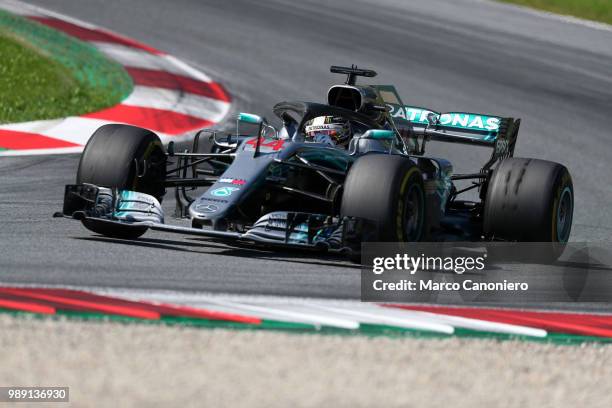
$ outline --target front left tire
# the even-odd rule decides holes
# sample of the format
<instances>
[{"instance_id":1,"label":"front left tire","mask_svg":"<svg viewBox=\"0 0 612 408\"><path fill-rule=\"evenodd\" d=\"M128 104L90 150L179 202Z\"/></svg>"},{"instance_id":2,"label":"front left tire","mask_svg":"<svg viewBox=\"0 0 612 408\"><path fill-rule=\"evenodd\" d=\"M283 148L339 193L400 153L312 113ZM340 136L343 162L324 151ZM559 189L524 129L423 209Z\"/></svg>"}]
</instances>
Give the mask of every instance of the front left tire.
<instances>
[{"instance_id":1,"label":"front left tire","mask_svg":"<svg viewBox=\"0 0 612 408\"><path fill-rule=\"evenodd\" d=\"M166 157L163 145L157 134L142 128L119 124L110 124L103 126L96 130L89 140L81 156L76 180L77 184L88 183L103 187L141 192L151 195L161 202L165 191L164 183L166 168ZM82 220L85 227L94 232L114 238L133 239L137 238L146 232L147 228L98 223L90 220Z\"/></svg>"}]
</instances>

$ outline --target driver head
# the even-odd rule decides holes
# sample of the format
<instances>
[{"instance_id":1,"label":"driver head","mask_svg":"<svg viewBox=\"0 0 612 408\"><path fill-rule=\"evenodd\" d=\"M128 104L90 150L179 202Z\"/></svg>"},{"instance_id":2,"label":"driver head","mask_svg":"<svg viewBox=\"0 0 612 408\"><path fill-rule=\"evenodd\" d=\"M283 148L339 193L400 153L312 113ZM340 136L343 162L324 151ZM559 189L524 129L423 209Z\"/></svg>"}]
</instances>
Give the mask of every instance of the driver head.
<instances>
[{"instance_id":1,"label":"driver head","mask_svg":"<svg viewBox=\"0 0 612 408\"><path fill-rule=\"evenodd\" d=\"M306 141L311 142L325 143L335 146L343 146L347 145L351 137L351 127L349 121L340 117L330 116L319 116L307 122L305 128Z\"/></svg>"}]
</instances>

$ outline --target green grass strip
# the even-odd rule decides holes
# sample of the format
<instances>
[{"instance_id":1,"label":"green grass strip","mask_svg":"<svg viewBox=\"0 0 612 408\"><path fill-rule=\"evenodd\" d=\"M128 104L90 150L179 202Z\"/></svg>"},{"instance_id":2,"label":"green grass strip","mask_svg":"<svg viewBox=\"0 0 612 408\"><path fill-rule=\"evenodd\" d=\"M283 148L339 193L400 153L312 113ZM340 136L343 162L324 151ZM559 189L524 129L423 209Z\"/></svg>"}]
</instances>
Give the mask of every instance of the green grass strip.
<instances>
[{"instance_id":1,"label":"green grass strip","mask_svg":"<svg viewBox=\"0 0 612 408\"><path fill-rule=\"evenodd\" d=\"M0 123L7 123L56 118L93 112L116 104L127 97L133 89L132 79L121 65L108 59L94 47L51 28L19 16L0 10L0 91Z\"/></svg>"},{"instance_id":2,"label":"green grass strip","mask_svg":"<svg viewBox=\"0 0 612 408\"><path fill-rule=\"evenodd\" d=\"M46 315L0 309L0 311L18 317L23 317L27 316L42 319L56 319L67 318L72 320L85 321L114 322L127 324L136 323L141 324L179 326L209 329L256 330L264 330L298 334L314 334L352 336L359 335L373 337L406 338L441 339L446 339L454 337L488 339L502 341L515 340L545 343L553 343L559 345L578 345L586 343L595 343L608 344L612 343L612 338L607 338L557 333L550 333L544 338L472 330L458 328L453 335L374 324L361 324L359 330L351 330L325 326L319 327L307 324L270 320L263 320L261 324L246 324L226 321L181 317L164 316L159 320L147 320L123 316L84 312L68 311L57 311L57 315Z\"/></svg>"},{"instance_id":3,"label":"green grass strip","mask_svg":"<svg viewBox=\"0 0 612 408\"><path fill-rule=\"evenodd\" d=\"M509 3L513 3L552 12L565 15L569 15L601 22L612 24L612 0L497 0Z\"/></svg>"}]
</instances>

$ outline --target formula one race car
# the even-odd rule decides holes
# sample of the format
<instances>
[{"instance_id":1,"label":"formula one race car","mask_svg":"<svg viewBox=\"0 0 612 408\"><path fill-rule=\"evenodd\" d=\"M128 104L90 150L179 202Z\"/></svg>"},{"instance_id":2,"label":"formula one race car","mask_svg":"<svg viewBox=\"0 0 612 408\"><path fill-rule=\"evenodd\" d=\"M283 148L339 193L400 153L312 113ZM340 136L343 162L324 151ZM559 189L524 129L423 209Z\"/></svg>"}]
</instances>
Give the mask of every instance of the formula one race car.
<instances>
[{"instance_id":1,"label":"formula one race car","mask_svg":"<svg viewBox=\"0 0 612 408\"><path fill-rule=\"evenodd\" d=\"M567 242L572 222L574 192L569 172L563 165L543 160L513 157L521 119L461 112L439 113L426 109L404 105L393 86L355 85L357 76L374 77L375 71L332 66L331 72L347 75L346 83L329 88L327 104L304 102L280 102L272 110L283 124L278 130L259 115L240 113L235 134L221 134L212 130L203 130L196 135L191 149L179 152L172 142L165 148L157 135L145 129L119 124L101 126L91 137L82 154L75 184L66 186L62 216L78 219L91 231L111 237L136 239L149 229L204 236L220 240L273 246L315 248L345 251L356 255L363 241L471 241L494 240L512 241ZM453 174L451 163L445 159L425 156L426 143L431 140L491 147L493 155L478 171L468 174ZM191 227L167 225L160 203L169 187L175 187L176 216L190 219ZM478 192L479 200L459 200L461 194L473 189ZM187 192L204 187L208 189L198 197L191 197ZM459 190L456 184L466 180L473 183ZM252 132L238 132L249 126Z\"/></svg>"}]
</instances>

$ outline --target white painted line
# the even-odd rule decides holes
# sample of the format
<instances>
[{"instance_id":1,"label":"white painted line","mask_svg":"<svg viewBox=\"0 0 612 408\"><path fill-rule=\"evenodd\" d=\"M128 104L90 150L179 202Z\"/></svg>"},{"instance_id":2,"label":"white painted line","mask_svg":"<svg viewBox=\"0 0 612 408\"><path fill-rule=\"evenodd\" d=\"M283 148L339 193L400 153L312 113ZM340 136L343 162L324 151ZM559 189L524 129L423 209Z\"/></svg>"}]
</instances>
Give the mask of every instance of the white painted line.
<instances>
[{"instance_id":1,"label":"white painted line","mask_svg":"<svg viewBox=\"0 0 612 408\"><path fill-rule=\"evenodd\" d=\"M0 125L0 129L17 131L33 133L39 133L55 126L59 125L66 118L58 118L60 119L41 120L35 121L23 122L4 124Z\"/></svg>"},{"instance_id":2,"label":"white painted line","mask_svg":"<svg viewBox=\"0 0 612 408\"><path fill-rule=\"evenodd\" d=\"M294 312L272 308L228 301L207 298L204 302L223 306L227 306L241 310L245 310L253 314L264 313L270 315L275 315L280 320L288 319L294 322L307 322L319 326L328 326L354 330L359 328L359 322L352 319L338 318L327 315L311 313L306 313Z\"/></svg>"},{"instance_id":3,"label":"white painted line","mask_svg":"<svg viewBox=\"0 0 612 408\"><path fill-rule=\"evenodd\" d=\"M190 76L201 81L206 82L212 82L211 78L201 71L191 66L179 59L171 55L166 54L159 57L166 59L166 60L183 70L189 74L188 76Z\"/></svg>"},{"instance_id":4,"label":"white painted line","mask_svg":"<svg viewBox=\"0 0 612 408\"><path fill-rule=\"evenodd\" d=\"M356 303L344 305L328 302L312 302L304 303L295 303L276 303L273 307L300 313L311 313L313 308L322 309L332 313L330 316L339 317L347 315L358 319L360 323L387 324L408 328L415 328L415 322L419 325L419 329L428 324L447 326L454 328L462 328L481 331L537 337L546 337L547 333L545 330L524 326L493 322L434 313L384 307L376 304ZM407 321L409 322L407 327L403 324ZM271 306L268 302L267 307Z\"/></svg>"},{"instance_id":5,"label":"white painted line","mask_svg":"<svg viewBox=\"0 0 612 408\"><path fill-rule=\"evenodd\" d=\"M0 129L19 131L39 134L45 136L81 145L85 145L88 140L95 130L97 130L100 126L114 122L97 119L82 117L69 117L58 119L16 123L12 124L0 125Z\"/></svg>"},{"instance_id":6,"label":"white painted line","mask_svg":"<svg viewBox=\"0 0 612 408\"><path fill-rule=\"evenodd\" d=\"M251 311L246 311L244 308L240 307L221 305L204 301L199 301L197 302L191 302L181 303L184 305L190 307L226 313L255 315L258 318L265 320L271 320L303 324L312 326L321 327L321 323L313 321L311 317L305 318L296 315L289 317L285 315L279 315L277 308L257 305L255 305L266 309L264 310L259 310L255 313ZM168 302L171 304L177 304L173 302ZM145 298L141 298L141 300L146 300Z\"/></svg>"},{"instance_id":7,"label":"white painted line","mask_svg":"<svg viewBox=\"0 0 612 408\"><path fill-rule=\"evenodd\" d=\"M204 77L205 79L200 75L194 75L194 72L181 65L178 65L175 60L168 59L166 55L156 55L143 50L119 44L100 42L88 42L92 45L99 49L102 53L126 67L141 68L153 70L164 71L179 75L190 77L194 79L210 82L209 77Z\"/></svg>"},{"instance_id":8,"label":"white painted line","mask_svg":"<svg viewBox=\"0 0 612 408\"><path fill-rule=\"evenodd\" d=\"M170 89L142 86L135 86L133 92L120 104L141 107L159 109L176 112L215 122L221 121L230 109L230 103L211 98Z\"/></svg>"},{"instance_id":9,"label":"white painted line","mask_svg":"<svg viewBox=\"0 0 612 408\"><path fill-rule=\"evenodd\" d=\"M84 117L68 117L60 119L24 122L10 124L0 125L0 130L9 130L33 133L81 145L85 145L91 136L100 126L113 123L121 123L123 122L109 121L100 119ZM189 134L178 136L174 136L154 131L164 143L171 141L177 142L191 138ZM12 151L2 152L5 156L13 155ZM37 149L41 151L55 151L55 149ZM23 155L27 153L19 153L15 150L15 154ZM77 148L68 148L72 150Z\"/></svg>"},{"instance_id":10,"label":"white painted line","mask_svg":"<svg viewBox=\"0 0 612 408\"><path fill-rule=\"evenodd\" d=\"M539 337L546 337L547 333L545 330L524 326L480 320L476 318L468 318L464 317L447 315L442 313L428 312L381 306L376 304L376 308L385 309L390 313L394 313L399 316L404 315L409 315L415 317L426 317L432 321L438 322L442 324L448 324L457 327L473 330L511 334Z\"/></svg>"},{"instance_id":11,"label":"white painted line","mask_svg":"<svg viewBox=\"0 0 612 408\"><path fill-rule=\"evenodd\" d=\"M37 11L36 11L34 7L28 5L20 2L7 0L0 0L0 8L10 12L17 15L24 16L41 16L45 15Z\"/></svg>"},{"instance_id":12,"label":"white painted line","mask_svg":"<svg viewBox=\"0 0 612 408\"><path fill-rule=\"evenodd\" d=\"M37 155L62 154L82 153L83 146L79 146L77 147L60 148L38 149L14 150L0 151L0 157L24 156Z\"/></svg>"},{"instance_id":13,"label":"white painted line","mask_svg":"<svg viewBox=\"0 0 612 408\"><path fill-rule=\"evenodd\" d=\"M4 3L12 3L12 7L18 12L17 10L21 10L21 15L34 16L48 16L67 21L67 22L90 29L98 29L99 27L92 24L67 15L38 6L33 5L16 0L0 0L0 5L4 7Z\"/></svg>"},{"instance_id":14,"label":"white painted line","mask_svg":"<svg viewBox=\"0 0 612 408\"><path fill-rule=\"evenodd\" d=\"M350 316L359 319L366 319L376 321L380 323L409 329L424 330L448 334L452 334L455 330L451 325L438 323L432 319L425 317L420 317L416 318L413 316L398 317L376 311L371 311L357 310L360 308L344 308L336 307L315 303L308 303L313 308L324 310L338 314Z\"/></svg>"},{"instance_id":15,"label":"white painted line","mask_svg":"<svg viewBox=\"0 0 612 408\"><path fill-rule=\"evenodd\" d=\"M57 125L38 132L39 133L45 136L63 140L82 145L84 146L92 135L99 127L113 122L97 119L78 117L67 117Z\"/></svg>"},{"instance_id":16,"label":"white painted line","mask_svg":"<svg viewBox=\"0 0 612 408\"><path fill-rule=\"evenodd\" d=\"M75 143L85 145L93 133L100 127L107 124L122 123L126 122L109 121L101 119L84 117L68 117L61 121L53 127L37 131L42 135ZM176 137L152 130L156 134L159 136L162 142L166 143L171 140L177 142L185 138L183 137ZM190 135L185 135L186 139Z\"/></svg>"},{"instance_id":17,"label":"white painted line","mask_svg":"<svg viewBox=\"0 0 612 408\"><path fill-rule=\"evenodd\" d=\"M538 337L542 338L547 336L547 332L546 330L534 328L526 326L515 325L488 321L471 318L467 318L456 316L451 316L426 312L414 311L417 313L436 316L442 322L446 322L454 326L473 330L491 332Z\"/></svg>"}]
</instances>

